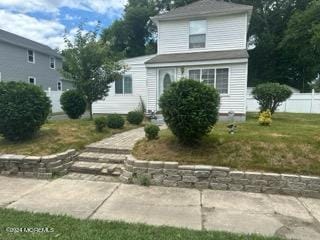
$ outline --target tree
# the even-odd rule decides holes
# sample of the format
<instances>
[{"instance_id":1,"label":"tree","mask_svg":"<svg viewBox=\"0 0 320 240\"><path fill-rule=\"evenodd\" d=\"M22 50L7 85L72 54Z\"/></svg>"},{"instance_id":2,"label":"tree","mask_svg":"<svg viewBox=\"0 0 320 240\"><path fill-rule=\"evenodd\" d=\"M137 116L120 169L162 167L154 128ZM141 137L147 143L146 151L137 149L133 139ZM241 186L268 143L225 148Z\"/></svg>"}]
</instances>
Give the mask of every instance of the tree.
<instances>
[{"instance_id":1,"label":"tree","mask_svg":"<svg viewBox=\"0 0 320 240\"><path fill-rule=\"evenodd\" d=\"M279 83L263 83L265 84L261 84L254 88L252 92L253 96L258 102L260 106L260 110L261 112L268 111L268 110L273 114L281 104L283 102L287 100L292 95L292 91L291 90L288 86L284 85L280 85Z\"/></svg>"},{"instance_id":2,"label":"tree","mask_svg":"<svg viewBox=\"0 0 320 240\"><path fill-rule=\"evenodd\" d=\"M73 41L66 38L65 39L68 48L61 53L64 57L63 68L63 73L66 78L74 80L74 84L77 90L85 96L90 113L91 120L92 118L92 106L93 102L100 100L107 96L110 88L110 83L122 77L120 71L121 67L112 55L109 45L103 43L97 40L97 34L98 28L94 31L85 33L81 25Z\"/></svg>"},{"instance_id":3,"label":"tree","mask_svg":"<svg viewBox=\"0 0 320 240\"><path fill-rule=\"evenodd\" d=\"M297 11L291 18L288 24L288 27L286 31L283 39L281 45L282 50L288 52L292 57L293 64L293 68L299 78L301 78L304 86L316 79L317 76L320 71L320 1L314 1L303 11Z\"/></svg>"}]
</instances>

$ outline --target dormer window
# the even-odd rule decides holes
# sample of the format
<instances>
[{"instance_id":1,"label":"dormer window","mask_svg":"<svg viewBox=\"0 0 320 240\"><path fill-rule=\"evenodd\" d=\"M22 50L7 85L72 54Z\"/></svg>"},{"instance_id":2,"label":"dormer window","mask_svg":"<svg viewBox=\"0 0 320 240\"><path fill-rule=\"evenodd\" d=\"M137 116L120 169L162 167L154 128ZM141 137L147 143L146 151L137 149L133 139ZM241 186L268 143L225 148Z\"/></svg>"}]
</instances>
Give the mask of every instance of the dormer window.
<instances>
[{"instance_id":1,"label":"dormer window","mask_svg":"<svg viewBox=\"0 0 320 240\"><path fill-rule=\"evenodd\" d=\"M50 67L51 69L55 69L55 58L54 57L50 57Z\"/></svg>"},{"instance_id":2,"label":"dormer window","mask_svg":"<svg viewBox=\"0 0 320 240\"><path fill-rule=\"evenodd\" d=\"M189 48L205 48L206 46L206 39L207 25L207 21L205 20L198 20L194 21L191 21L189 25Z\"/></svg>"},{"instance_id":3,"label":"dormer window","mask_svg":"<svg viewBox=\"0 0 320 240\"><path fill-rule=\"evenodd\" d=\"M33 50L28 50L28 62L31 63L35 63L35 54Z\"/></svg>"}]
</instances>

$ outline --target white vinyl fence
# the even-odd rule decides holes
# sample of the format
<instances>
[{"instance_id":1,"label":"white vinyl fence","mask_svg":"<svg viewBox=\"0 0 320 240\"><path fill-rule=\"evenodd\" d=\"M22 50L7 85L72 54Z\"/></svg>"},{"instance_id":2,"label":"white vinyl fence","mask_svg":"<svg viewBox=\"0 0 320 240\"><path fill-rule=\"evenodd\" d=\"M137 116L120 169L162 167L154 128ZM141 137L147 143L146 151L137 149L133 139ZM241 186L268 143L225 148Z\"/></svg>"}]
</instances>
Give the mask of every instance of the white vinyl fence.
<instances>
[{"instance_id":1,"label":"white vinyl fence","mask_svg":"<svg viewBox=\"0 0 320 240\"><path fill-rule=\"evenodd\" d=\"M293 93L293 95L285 102L279 107L277 111L280 112L302 113L320 113L320 93ZM247 97L247 111L250 112L255 112L259 111L259 105L257 101L249 94Z\"/></svg>"},{"instance_id":2,"label":"white vinyl fence","mask_svg":"<svg viewBox=\"0 0 320 240\"><path fill-rule=\"evenodd\" d=\"M60 98L63 92L64 91L52 91L49 89L46 91L45 91L48 97L50 98L52 106L52 113L63 112L63 110L61 108L60 102Z\"/></svg>"}]
</instances>

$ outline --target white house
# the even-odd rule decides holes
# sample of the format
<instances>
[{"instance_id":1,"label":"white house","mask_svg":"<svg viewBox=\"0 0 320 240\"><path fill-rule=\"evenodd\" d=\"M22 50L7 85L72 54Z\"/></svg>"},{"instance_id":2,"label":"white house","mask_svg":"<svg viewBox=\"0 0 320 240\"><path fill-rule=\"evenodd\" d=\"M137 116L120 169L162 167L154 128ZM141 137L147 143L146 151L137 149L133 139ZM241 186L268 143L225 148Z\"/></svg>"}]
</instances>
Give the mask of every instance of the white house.
<instances>
[{"instance_id":1,"label":"white house","mask_svg":"<svg viewBox=\"0 0 320 240\"><path fill-rule=\"evenodd\" d=\"M247 44L247 32L253 7L219 0L203 0L175 9L152 18L158 29L158 51L156 55L146 56L123 60L128 67L128 70L121 81L116 82L112 85L109 96L105 100L95 103L93 109L94 113L126 113L134 109L139 105L140 97L145 101L148 110L159 111L158 101L160 96L170 83L184 77L190 78L214 86L219 92L221 97L220 116L225 116L232 111L239 120L245 120L246 108L248 61Z\"/></svg>"}]
</instances>

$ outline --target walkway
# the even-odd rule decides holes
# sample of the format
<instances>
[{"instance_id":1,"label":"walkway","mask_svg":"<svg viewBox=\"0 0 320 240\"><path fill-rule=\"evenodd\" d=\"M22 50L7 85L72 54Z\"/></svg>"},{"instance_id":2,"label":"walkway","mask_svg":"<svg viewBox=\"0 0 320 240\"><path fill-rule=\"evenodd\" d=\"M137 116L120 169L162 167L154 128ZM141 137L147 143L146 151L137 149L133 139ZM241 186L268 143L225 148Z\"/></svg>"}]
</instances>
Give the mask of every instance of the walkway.
<instances>
[{"instance_id":1,"label":"walkway","mask_svg":"<svg viewBox=\"0 0 320 240\"><path fill-rule=\"evenodd\" d=\"M65 214L79 218L88 219L122 220L122 221L144 223L154 225L165 225L202 230L219 230L240 233L257 233L269 236L279 236L291 239L311 240L320 239L320 200L282 196L237 192L230 192L207 190L201 191L193 189L154 187L146 187L99 181L58 179L50 182L41 180L0 177L0 207L39 212L45 212L53 214Z\"/></svg>"}]
</instances>

